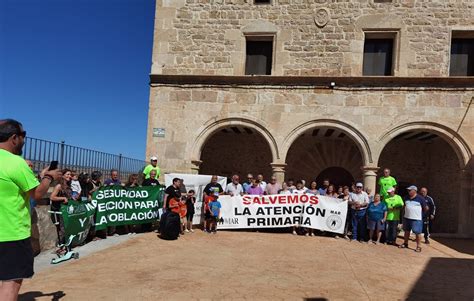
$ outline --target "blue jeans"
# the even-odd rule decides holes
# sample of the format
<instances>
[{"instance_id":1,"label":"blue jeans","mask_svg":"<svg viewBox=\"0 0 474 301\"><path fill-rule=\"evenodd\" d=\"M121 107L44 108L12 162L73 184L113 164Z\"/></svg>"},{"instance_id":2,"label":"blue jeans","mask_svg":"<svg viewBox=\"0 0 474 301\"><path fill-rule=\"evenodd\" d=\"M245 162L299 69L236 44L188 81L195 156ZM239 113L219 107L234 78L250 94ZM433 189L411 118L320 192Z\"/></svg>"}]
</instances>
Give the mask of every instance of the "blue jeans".
<instances>
[{"instance_id":1,"label":"blue jeans","mask_svg":"<svg viewBox=\"0 0 474 301\"><path fill-rule=\"evenodd\" d=\"M396 241L397 233L397 229L399 221L397 220L393 220L391 221L387 221L386 237L386 241L389 243L393 243Z\"/></svg>"},{"instance_id":2,"label":"blue jeans","mask_svg":"<svg viewBox=\"0 0 474 301\"><path fill-rule=\"evenodd\" d=\"M361 240L365 240L366 228L366 210L364 209L360 210L356 210L352 209L352 239L357 240L359 237Z\"/></svg>"}]
</instances>

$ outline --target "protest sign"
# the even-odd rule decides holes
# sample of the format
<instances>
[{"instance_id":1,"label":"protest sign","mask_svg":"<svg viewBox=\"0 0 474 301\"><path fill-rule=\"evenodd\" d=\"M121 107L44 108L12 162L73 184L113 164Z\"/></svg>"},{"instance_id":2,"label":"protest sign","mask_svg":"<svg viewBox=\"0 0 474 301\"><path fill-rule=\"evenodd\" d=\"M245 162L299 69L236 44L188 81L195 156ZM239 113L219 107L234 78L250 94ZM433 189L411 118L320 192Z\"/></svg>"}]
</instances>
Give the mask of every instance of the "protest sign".
<instances>
[{"instance_id":1,"label":"protest sign","mask_svg":"<svg viewBox=\"0 0 474 301\"><path fill-rule=\"evenodd\" d=\"M159 218L159 209L162 208L163 187L156 186L138 187L128 188L117 186L105 186L94 193L92 199L92 205L96 207L96 213L95 226L96 230L100 230L104 229L108 226L114 226L134 224L152 223Z\"/></svg>"},{"instance_id":2,"label":"protest sign","mask_svg":"<svg viewBox=\"0 0 474 301\"><path fill-rule=\"evenodd\" d=\"M268 195L262 196L252 195L236 196L232 197L227 195L218 197L222 206L221 211L221 215L223 222L218 224L218 229L272 228L278 228L294 226L299 226L337 233L343 233L345 224L348 206L347 202L340 199L324 196L307 194L297 195L298 194L286 195Z\"/></svg>"},{"instance_id":3,"label":"protest sign","mask_svg":"<svg viewBox=\"0 0 474 301\"><path fill-rule=\"evenodd\" d=\"M173 173L169 174L165 174L165 183L167 187L172 185L173 178L178 178L183 179L187 191L191 190L191 189L195 191L196 200L195 207L195 214L193 218L193 224L201 224L202 203L202 199L204 187L211 182L212 175L183 174ZM226 177L218 176L218 182L222 187L225 191L227 181Z\"/></svg>"},{"instance_id":4,"label":"protest sign","mask_svg":"<svg viewBox=\"0 0 474 301\"><path fill-rule=\"evenodd\" d=\"M78 245L84 242L87 237L90 228L93 223L93 219L95 211L95 208L91 204L75 201L70 199L67 204L62 204L60 208L63 219L65 231L65 237L68 238L73 234L72 246Z\"/></svg>"}]
</instances>

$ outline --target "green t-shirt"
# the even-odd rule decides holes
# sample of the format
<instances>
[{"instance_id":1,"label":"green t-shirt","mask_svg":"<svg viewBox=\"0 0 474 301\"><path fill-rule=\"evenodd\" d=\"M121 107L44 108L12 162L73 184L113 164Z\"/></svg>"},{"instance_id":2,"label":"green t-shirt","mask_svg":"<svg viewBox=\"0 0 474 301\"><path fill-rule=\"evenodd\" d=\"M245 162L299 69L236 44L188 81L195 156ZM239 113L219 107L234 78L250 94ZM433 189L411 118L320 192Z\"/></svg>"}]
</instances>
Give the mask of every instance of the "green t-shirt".
<instances>
[{"instance_id":1,"label":"green t-shirt","mask_svg":"<svg viewBox=\"0 0 474 301\"><path fill-rule=\"evenodd\" d=\"M395 194L395 195L391 197L387 197L384 201L386 204L388 209L387 216L387 220L390 221L400 220L400 212L403 206L404 206L404 202L400 196Z\"/></svg>"},{"instance_id":2,"label":"green t-shirt","mask_svg":"<svg viewBox=\"0 0 474 301\"><path fill-rule=\"evenodd\" d=\"M38 186L39 182L23 158L0 148L0 242L13 241L21 240L30 237L31 227L29 196L28 192Z\"/></svg>"},{"instance_id":3,"label":"green t-shirt","mask_svg":"<svg viewBox=\"0 0 474 301\"><path fill-rule=\"evenodd\" d=\"M389 176L387 177L383 177L379 178L378 184L379 186L379 190L380 194L384 199L389 196L389 195L387 191L389 188L394 187L397 185L396 179L390 176Z\"/></svg>"},{"instance_id":4,"label":"green t-shirt","mask_svg":"<svg viewBox=\"0 0 474 301\"><path fill-rule=\"evenodd\" d=\"M160 174L160 168L158 166L154 167L154 166L150 164L148 165L147 165L143 171L144 176L145 174L145 179L151 178L150 177L150 172L153 170L155 170L157 175L156 174L156 178L159 178Z\"/></svg>"}]
</instances>

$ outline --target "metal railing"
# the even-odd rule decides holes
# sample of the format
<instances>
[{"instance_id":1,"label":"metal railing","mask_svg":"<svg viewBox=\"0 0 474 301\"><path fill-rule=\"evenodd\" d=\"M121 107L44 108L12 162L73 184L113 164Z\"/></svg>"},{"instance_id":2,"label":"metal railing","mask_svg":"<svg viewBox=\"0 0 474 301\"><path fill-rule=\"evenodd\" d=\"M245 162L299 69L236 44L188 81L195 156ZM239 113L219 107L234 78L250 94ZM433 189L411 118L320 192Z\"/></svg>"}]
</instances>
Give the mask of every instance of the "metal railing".
<instances>
[{"instance_id":1,"label":"metal railing","mask_svg":"<svg viewBox=\"0 0 474 301\"><path fill-rule=\"evenodd\" d=\"M118 169L120 178L123 182L127 180L129 175L135 173L139 174L147 163L142 160L134 159L122 156L122 154L116 155L79 147L68 145L63 141L59 143L30 137L26 137L23 149L23 157L33 163L33 170L40 171L48 165L51 161L55 160L59 161L59 167L73 170L79 173L82 172L92 173L94 171L100 171L104 175L104 179L108 177L111 169Z\"/></svg>"}]
</instances>

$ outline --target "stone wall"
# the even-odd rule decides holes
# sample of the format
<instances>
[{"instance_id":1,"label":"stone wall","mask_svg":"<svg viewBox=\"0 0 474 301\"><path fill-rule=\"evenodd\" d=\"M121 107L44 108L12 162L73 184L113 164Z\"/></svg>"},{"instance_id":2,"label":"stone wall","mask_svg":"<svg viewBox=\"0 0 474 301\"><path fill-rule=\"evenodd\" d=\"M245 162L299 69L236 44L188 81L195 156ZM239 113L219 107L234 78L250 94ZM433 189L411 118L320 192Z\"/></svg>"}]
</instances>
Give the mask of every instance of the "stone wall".
<instances>
[{"instance_id":1,"label":"stone wall","mask_svg":"<svg viewBox=\"0 0 474 301\"><path fill-rule=\"evenodd\" d=\"M405 188L409 185L417 185L419 189L424 186L428 188L430 196L434 198L437 209L436 221L433 225L433 232L455 233L457 231L458 221L460 190L460 173L457 159L455 153L450 145L440 138L437 138L428 142L422 142L415 140L406 141L402 139L394 140L388 144L382 153L380 161L381 168L390 168L393 175L400 184L401 191L398 194L406 195Z\"/></svg>"},{"instance_id":2,"label":"stone wall","mask_svg":"<svg viewBox=\"0 0 474 301\"><path fill-rule=\"evenodd\" d=\"M395 0L391 3L376 3L372 0L335 1L331 0L273 0L273 5L255 5L252 0L157 0L152 74L202 74L243 75L245 63L245 36L259 34L274 35L274 61L272 75L310 75L353 76L362 74L364 33L380 30L394 32L396 36L396 53L394 75L405 76L448 76L451 34L453 30L474 30L474 2L470 0L447 1L443 0Z\"/></svg>"}]
</instances>

